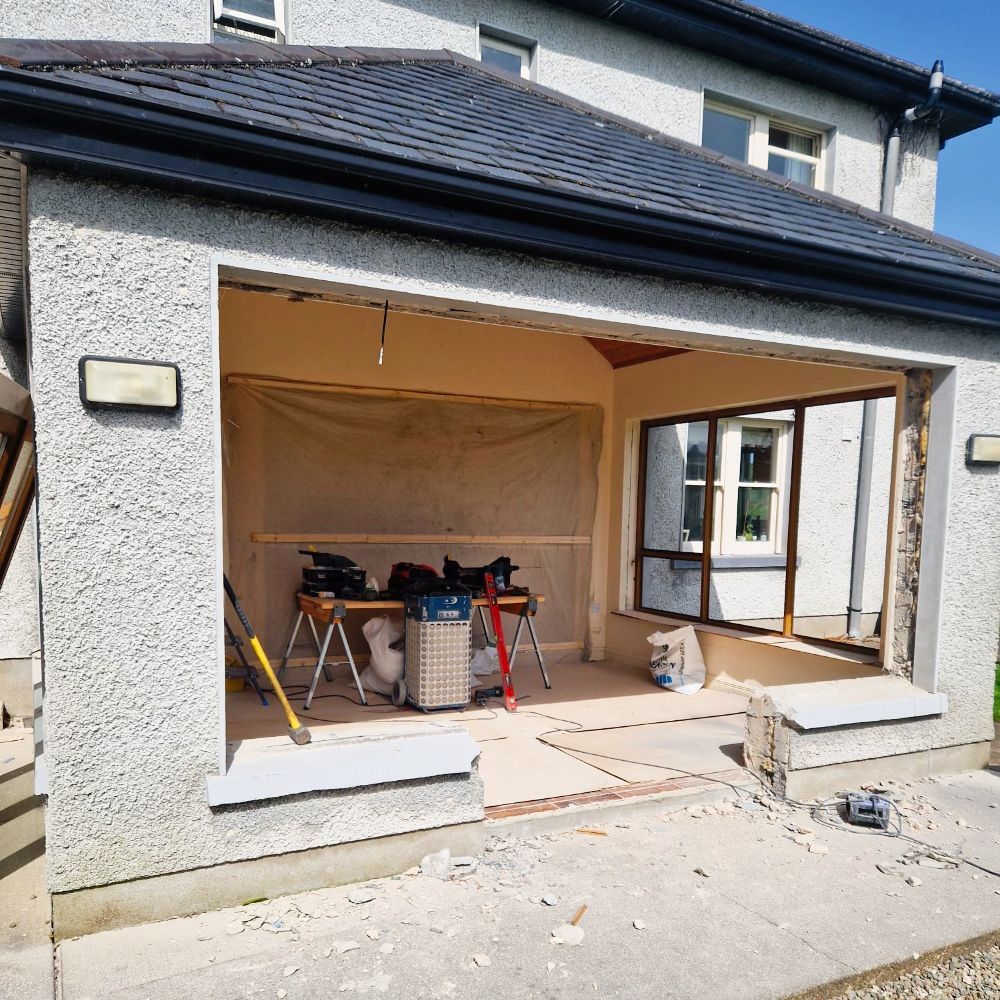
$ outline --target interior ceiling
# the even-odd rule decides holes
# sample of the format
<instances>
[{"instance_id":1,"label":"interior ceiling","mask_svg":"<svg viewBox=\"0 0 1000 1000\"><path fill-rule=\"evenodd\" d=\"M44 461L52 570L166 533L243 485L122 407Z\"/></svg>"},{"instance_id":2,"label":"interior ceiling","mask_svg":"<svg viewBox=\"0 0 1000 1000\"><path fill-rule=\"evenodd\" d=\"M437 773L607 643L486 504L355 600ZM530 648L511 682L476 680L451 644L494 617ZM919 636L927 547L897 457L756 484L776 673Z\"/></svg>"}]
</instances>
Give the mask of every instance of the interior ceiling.
<instances>
[{"instance_id":1,"label":"interior ceiling","mask_svg":"<svg viewBox=\"0 0 1000 1000\"><path fill-rule=\"evenodd\" d=\"M685 353L687 349L655 345L631 341L586 337L586 339L615 369Z\"/></svg>"}]
</instances>

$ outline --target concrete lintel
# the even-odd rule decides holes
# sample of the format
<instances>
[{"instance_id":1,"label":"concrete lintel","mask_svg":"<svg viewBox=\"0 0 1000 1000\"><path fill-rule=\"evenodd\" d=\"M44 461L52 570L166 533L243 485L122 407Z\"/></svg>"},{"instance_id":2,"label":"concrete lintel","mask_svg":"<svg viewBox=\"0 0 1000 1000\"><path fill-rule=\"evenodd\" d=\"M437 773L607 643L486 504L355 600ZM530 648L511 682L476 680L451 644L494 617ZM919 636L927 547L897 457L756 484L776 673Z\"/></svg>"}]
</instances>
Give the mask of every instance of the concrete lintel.
<instances>
[{"instance_id":1,"label":"concrete lintel","mask_svg":"<svg viewBox=\"0 0 1000 1000\"><path fill-rule=\"evenodd\" d=\"M869 677L842 679L804 684L777 686L764 689L773 701L775 711L801 731L857 724L926 717L946 713L948 706L947 695L943 693L930 693L899 677L884 675Z\"/></svg>"},{"instance_id":2,"label":"concrete lintel","mask_svg":"<svg viewBox=\"0 0 1000 1000\"><path fill-rule=\"evenodd\" d=\"M447 847L455 855L478 855L484 842L484 823L479 821L247 860L52 895L53 930L56 940L238 905L250 898L273 898L314 889L359 882L398 874L417 864L425 854Z\"/></svg>"},{"instance_id":3,"label":"concrete lintel","mask_svg":"<svg viewBox=\"0 0 1000 1000\"><path fill-rule=\"evenodd\" d=\"M787 771L784 792L788 797L802 801L830 796L839 791L855 789L867 784L921 780L930 777L982 769L988 765L990 753L990 742L979 742L943 748L937 748L876 758Z\"/></svg>"},{"instance_id":4,"label":"concrete lintel","mask_svg":"<svg viewBox=\"0 0 1000 1000\"><path fill-rule=\"evenodd\" d=\"M306 746L297 746L286 737L239 741L231 744L226 774L207 776L208 804L213 807L324 790L353 788L453 774L469 773L480 750L466 729L452 723L418 723L411 725L397 724L361 737L345 737L334 734L319 736Z\"/></svg>"}]
</instances>

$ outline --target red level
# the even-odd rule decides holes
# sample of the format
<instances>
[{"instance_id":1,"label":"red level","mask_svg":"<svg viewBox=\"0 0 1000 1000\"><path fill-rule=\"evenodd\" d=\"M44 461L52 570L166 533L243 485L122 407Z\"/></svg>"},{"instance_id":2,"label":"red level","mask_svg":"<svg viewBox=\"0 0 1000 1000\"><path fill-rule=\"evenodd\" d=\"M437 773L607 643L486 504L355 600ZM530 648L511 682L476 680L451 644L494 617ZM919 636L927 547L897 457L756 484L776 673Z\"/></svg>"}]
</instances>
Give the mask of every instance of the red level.
<instances>
[{"instance_id":1,"label":"red level","mask_svg":"<svg viewBox=\"0 0 1000 1000\"><path fill-rule=\"evenodd\" d=\"M504 694L505 707L509 713L517 710L517 703L507 651L503 633L500 608L498 603L494 575L489 572L484 572L484 580L486 593L496 644Z\"/></svg>"}]
</instances>

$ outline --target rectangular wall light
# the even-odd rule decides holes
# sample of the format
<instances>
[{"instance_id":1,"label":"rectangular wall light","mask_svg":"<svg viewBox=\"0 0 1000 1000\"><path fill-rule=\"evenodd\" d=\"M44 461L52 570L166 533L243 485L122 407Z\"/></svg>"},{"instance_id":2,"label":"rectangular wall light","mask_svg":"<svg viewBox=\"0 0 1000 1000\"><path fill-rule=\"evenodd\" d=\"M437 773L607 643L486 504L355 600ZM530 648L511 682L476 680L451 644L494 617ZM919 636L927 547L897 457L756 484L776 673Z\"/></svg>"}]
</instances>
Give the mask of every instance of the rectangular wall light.
<instances>
[{"instance_id":1,"label":"rectangular wall light","mask_svg":"<svg viewBox=\"0 0 1000 1000\"><path fill-rule=\"evenodd\" d=\"M1000 465L1000 435L971 435L967 442L966 465Z\"/></svg>"},{"instance_id":2,"label":"rectangular wall light","mask_svg":"<svg viewBox=\"0 0 1000 1000\"><path fill-rule=\"evenodd\" d=\"M79 388L81 400L86 407L97 409L121 409L172 412L178 410L180 405L181 384L178 366L174 363L93 356L83 356L79 362Z\"/></svg>"}]
</instances>

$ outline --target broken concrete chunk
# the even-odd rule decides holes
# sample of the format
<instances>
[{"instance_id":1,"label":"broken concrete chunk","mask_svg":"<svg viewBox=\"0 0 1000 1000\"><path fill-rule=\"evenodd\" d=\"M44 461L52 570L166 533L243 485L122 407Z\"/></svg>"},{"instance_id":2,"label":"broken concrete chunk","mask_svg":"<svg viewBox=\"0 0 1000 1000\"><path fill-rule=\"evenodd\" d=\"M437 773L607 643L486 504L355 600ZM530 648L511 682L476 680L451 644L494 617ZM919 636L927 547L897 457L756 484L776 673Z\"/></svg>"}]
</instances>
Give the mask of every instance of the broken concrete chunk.
<instances>
[{"instance_id":1,"label":"broken concrete chunk","mask_svg":"<svg viewBox=\"0 0 1000 1000\"><path fill-rule=\"evenodd\" d=\"M366 932L366 936L371 940L378 940L381 935L381 930L377 929L370 929Z\"/></svg>"},{"instance_id":2,"label":"broken concrete chunk","mask_svg":"<svg viewBox=\"0 0 1000 1000\"><path fill-rule=\"evenodd\" d=\"M451 866L450 851L445 848L440 851L426 855L420 862L420 871L423 875L443 880L447 879Z\"/></svg>"},{"instance_id":3,"label":"broken concrete chunk","mask_svg":"<svg viewBox=\"0 0 1000 1000\"><path fill-rule=\"evenodd\" d=\"M694 873L701 876L706 878L710 877L708 873L701 867L694 868Z\"/></svg>"},{"instance_id":4,"label":"broken concrete chunk","mask_svg":"<svg viewBox=\"0 0 1000 1000\"><path fill-rule=\"evenodd\" d=\"M298 971L299 967L290 965L284 968L282 973L284 977L288 977L292 975Z\"/></svg>"},{"instance_id":5,"label":"broken concrete chunk","mask_svg":"<svg viewBox=\"0 0 1000 1000\"><path fill-rule=\"evenodd\" d=\"M382 944L379 948L379 952L384 955L388 955L393 953L394 949L394 944L387 942Z\"/></svg>"},{"instance_id":6,"label":"broken concrete chunk","mask_svg":"<svg viewBox=\"0 0 1000 1000\"><path fill-rule=\"evenodd\" d=\"M226 934L230 936L240 934L245 930L245 926L243 922L239 920L234 920L227 924L226 929Z\"/></svg>"},{"instance_id":7,"label":"broken concrete chunk","mask_svg":"<svg viewBox=\"0 0 1000 1000\"><path fill-rule=\"evenodd\" d=\"M485 954L476 954L472 956L474 964L478 967L487 967L491 965L491 958Z\"/></svg>"},{"instance_id":8,"label":"broken concrete chunk","mask_svg":"<svg viewBox=\"0 0 1000 1000\"><path fill-rule=\"evenodd\" d=\"M911 875L906 878L907 884L914 887L922 885L922 880L915 876Z\"/></svg>"},{"instance_id":9,"label":"broken concrete chunk","mask_svg":"<svg viewBox=\"0 0 1000 1000\"><path fill-rule=\"evenodd\" d=\"M360 949L361 946L359 942L352 940L348 940L346 941L338 941L334 942L334 947L339 954L344 954L351 951Z\"/></svg>"},{"instance_id":10,"label":"broken concrete chunk","mask_svg":"<svg viewBox=\"0 0 1000 1000\"><path fill-rule=\"evenodd\" d=\"M643 930L647 927L644 921L640 919L635 919L632 923L633 928L637 930Z\"/></svg>"},{"instance_id":11,"label":"broken concrete chunk","mask_svg":"<svg viewBox=\"0 0 1000 1000\"><path fill-rule=\"evenodd\" d=\"M363 904L373 901L376 897L375 891L366 887L351 889L348 893L348 900L353 904Z\"/></svg>"},{"instance_id":12,"label":"broken concrete chunk","mask_svg":"<svg viewBox=\"0 0 1000 1000\"><path fill-rule=\"evenodd\" d=\"M885 874L892 876L902 876L904 873L902 868L897 865L889 863L876 863L876 869Z\"/></svg>"},{"instance_id":13,"label":"broken concrete chunk","mask_svg":"<svg viewBox=\"0 0 1000 1000\"><path fill-rule=\"evenodd\" d=\"M826 845L814 842L808 845L808 852L819 855L825 855L829 854L829 849Z\"/></svg>"},{"instance_id":14,"label":"broken concrete chunk","mask_svg":"<svg viewBox=\"0 0 1000 1000\"><path fill-rule=\"evenodd\" d=\"M552 907L558 905L558 898L554 894L548 893L541 896L541 903L547 906Z\"/></svg>"},{"instance_id":15,"label":"broken concrete chunk","mask_svg":"<svg viewBox=\"0 0 1000 1000\"><path fill-rule=\"evenodd\" d=\"M551 936L553 943L571 946L577 946L581 944L585 933L583 929L577 926L570 924L563 924L551 931Z\"/></svg>"}]
</instances>

